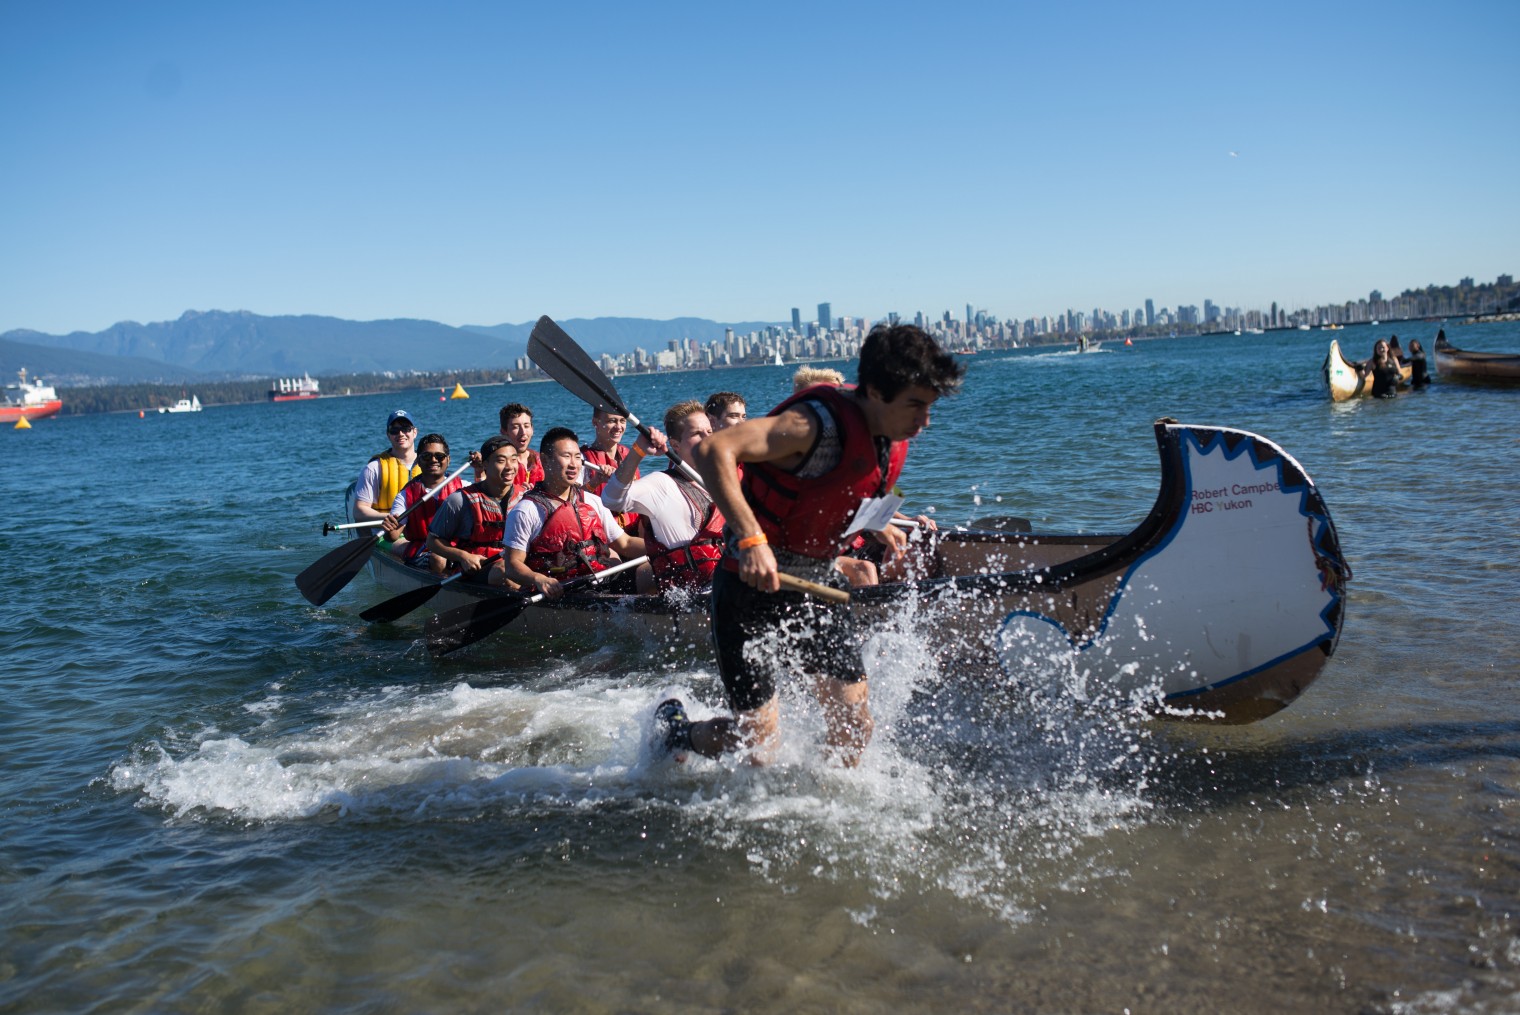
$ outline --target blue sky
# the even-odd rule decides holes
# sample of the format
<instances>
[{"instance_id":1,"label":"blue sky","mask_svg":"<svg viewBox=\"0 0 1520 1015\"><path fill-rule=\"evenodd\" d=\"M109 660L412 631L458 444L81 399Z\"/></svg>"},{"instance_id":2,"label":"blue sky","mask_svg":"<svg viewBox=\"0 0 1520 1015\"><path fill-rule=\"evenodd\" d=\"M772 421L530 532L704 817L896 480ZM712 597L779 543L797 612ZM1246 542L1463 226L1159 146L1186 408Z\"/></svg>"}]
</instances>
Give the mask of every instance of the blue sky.
<instances>
[{"instance_id":1,"label":"blue sky","mask_svg":"<svg viewBox=\"0 0 1520 1015\"><path fill-rule=\"evenodd\" d=\"M119 320L168 320L191 308L493 324L551 315L781 320L829 300L837 317L984 308L1002 317L1181 303L1295 307L1520 271L1520 137L1512 122L1520 84L1520 3L792 4L15 3L0 3L0 329L99 330Z\"/></svg>"}]
</instances>

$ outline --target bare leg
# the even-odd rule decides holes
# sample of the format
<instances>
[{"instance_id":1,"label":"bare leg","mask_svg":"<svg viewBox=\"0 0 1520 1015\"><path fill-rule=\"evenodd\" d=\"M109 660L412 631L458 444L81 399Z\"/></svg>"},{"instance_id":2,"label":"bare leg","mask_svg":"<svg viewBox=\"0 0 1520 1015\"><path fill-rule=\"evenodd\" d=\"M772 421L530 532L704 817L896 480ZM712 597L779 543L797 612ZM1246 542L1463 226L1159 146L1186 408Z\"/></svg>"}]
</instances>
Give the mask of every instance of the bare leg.
<instances>
[{"instance_id":1,"label":"bare leg","mask_svg":"<svg viewBox=\"0 0 1520 1015\"><path fill-rule=\"evenodd\" d=\"M744 748L749 750L750 764L763 765L773 760L778 740L779 722L779 701L774 695L770 701L756 709L740 713L735 717L723 716L692 723L689 728L690 749L701 755L712 758Z\"/></svg>"},{"instance_id":2,"label":"bare leg","mask_svg":"<svg viewBox=\"0 0 1520 1015\"><path fill-rule=\"evenodd\" d=\"M815 678L814 693L823 709L827 729L826 738L831 754L847 767L856 767L873 733L874 724L869 707L869 685L865 679L855 682L848 682L828 677Z\"/></svg>"}]
</instances>

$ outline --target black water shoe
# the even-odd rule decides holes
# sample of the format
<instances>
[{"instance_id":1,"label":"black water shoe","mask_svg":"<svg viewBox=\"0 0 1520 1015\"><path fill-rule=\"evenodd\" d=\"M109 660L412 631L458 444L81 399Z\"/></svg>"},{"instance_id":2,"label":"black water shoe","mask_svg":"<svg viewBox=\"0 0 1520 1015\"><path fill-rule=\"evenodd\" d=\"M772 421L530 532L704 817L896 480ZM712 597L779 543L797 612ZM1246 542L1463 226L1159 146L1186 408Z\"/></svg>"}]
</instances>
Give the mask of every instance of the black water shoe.
<instances>
[{"instance_id":1,"label":"black water shoe","mask_svg":"<svg viewBox=\"0 0 1520 1015\"><path fill-rule=\"evenodd\" d=\"M683 702L676 697L664 701L657 706L654 715L659 733L663 733L662 742L667 751L672 753L692 751L691 736L692 723L686 715Z\"/></svg>"}]
</instances>

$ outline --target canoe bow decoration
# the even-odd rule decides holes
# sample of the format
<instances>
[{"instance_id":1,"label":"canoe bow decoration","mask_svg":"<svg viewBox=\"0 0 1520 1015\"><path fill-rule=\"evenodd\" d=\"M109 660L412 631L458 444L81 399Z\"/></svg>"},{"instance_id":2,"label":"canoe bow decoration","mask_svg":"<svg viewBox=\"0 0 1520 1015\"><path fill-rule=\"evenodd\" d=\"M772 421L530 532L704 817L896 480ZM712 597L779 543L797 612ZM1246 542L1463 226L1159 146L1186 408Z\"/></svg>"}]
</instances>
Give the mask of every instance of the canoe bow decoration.
<instances>
[{"instance_id":1,"label":"canoe bow decoration","mask_svg":"<svg viewBox=\"0 0 1520 1015\"><path fill-rule=\"evenodd\" d=\"M1164 714L1234 723L1255 721L1288 705L1316 676L1338 642L1345 582L1350 578L1329 513L1316 488L1298 463L1272 442L1246 431L1180 425L1164 420L1155 424L1163 471L1161 492L1146 522L1105 550L1048 571L1046 605L1010 610L998 630L997 651L1005 673L1018 680L1033 666L1066 663L1070 673L1104 677L1109 688L1157 703Z\"/></svg>"}]
</instances>

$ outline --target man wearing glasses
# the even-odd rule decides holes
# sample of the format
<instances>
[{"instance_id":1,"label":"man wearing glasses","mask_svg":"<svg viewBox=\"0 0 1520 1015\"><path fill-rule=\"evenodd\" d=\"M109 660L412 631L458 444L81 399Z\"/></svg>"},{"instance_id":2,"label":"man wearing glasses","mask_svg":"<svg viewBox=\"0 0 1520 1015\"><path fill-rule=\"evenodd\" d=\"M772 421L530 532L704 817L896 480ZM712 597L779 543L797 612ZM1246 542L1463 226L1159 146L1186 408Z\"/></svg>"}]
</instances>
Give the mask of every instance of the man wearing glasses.
<instances>
[{"instance_id":1,"label":"man wearing glasses","mask_svg":"<svg viewBox=\"0 0 1520 1015\"><path fill-rule=\"evenodd\" d=\"M427 537L431 523L443 502L467 484L456 476L432 498L422 503L403 520L398 517L442 482L450 470L450 450L443 435L433 433L420 438L416 460L421 473L398 493L382 525L387 539L391 540L390 552L411 566L442 573L447 565L447 560L428 552Z\"/></svg>"},{"instance_id":2,"label":"man wearing glasses","mask_svg":"<svg viewBox=\"0 0 1520 1015\"><path fill-rule=\"evenodd\" d=\"M389 414L386 425L386 432L390 445L388 449L372 457L362 471L355 485L355 521L374 521L386 517L397 495L410 479L418 475L414 443L416 435L416 427L410 416L402 409Z\"/></svg>"}]
</instances>

